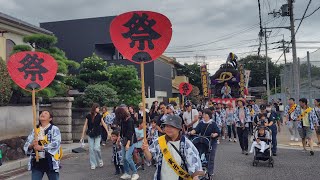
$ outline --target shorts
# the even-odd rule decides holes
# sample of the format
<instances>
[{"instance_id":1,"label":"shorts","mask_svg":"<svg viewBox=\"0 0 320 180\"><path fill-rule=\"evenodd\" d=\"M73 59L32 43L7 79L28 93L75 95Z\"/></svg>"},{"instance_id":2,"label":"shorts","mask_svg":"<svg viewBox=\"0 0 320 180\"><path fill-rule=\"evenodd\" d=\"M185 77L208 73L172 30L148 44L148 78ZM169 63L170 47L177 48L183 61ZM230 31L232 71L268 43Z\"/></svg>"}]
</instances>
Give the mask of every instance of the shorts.
<instances>
[{"instance_id":1,"label":"shorts","mask_svg":"<svg viewBox=\"0 0 320 180\"><path fill-rule=\"evenodd\" d=\"M313 130L310 129L310 127L306 127L304 126L303 128L299 128L298 131L301 138L303 139L307 138L305 139L311 139L313 134Z\"/></svg>"},{"instance_id":2,"label":"shorts","mask_svg":"<svg viewBox=\"0 0 320 180\"><path fill-rule=\"evenodd\" d=\"M319 135L320 135L320 126L317 126L316 134Z\"/></svg>"}]
</instances>

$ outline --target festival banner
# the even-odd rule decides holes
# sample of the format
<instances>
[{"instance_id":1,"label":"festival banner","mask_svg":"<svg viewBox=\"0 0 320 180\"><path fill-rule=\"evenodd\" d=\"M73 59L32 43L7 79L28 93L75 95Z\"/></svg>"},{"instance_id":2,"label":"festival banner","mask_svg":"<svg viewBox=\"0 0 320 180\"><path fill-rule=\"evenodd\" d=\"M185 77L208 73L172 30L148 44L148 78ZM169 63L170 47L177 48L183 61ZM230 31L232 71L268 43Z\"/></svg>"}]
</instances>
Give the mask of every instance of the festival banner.
<instances>
[{"instance_id":1,"label":"festival banner","mask_svg":"<svg viewBox=\"0 0 320 180\"><path fill-rule=\"evenodd\" d=\"M236 102L237 98L224 98L226 99L218 98L211 98L211 100L212 102L226 104L231 103L233 106L234 108L236 106Z\"/></svg>"},{"instance_id":2,"label":"festival banner","mask_svg":"<svg viewBox=\"0 0 320 180\"><path fill-rule=\"evenodd\" d=\"M244 71L245 77L245 87L248 88L249 81L250 79L250 75L251 71L250 70L246 70Z\"/></svg>"},{"instance_id":3,"label":"festival banner","mask_svg":"<svg viewBox=\"0 0 320 180\"><path fill-rule=\"evenodd\" d=\"M203 91L203 95L206 99L207 98L210 96L209 92L209 88L208 77L207 66L205 65L203 65L200 67L201 71L201 78Z\"/></svg>"}]
</instances>

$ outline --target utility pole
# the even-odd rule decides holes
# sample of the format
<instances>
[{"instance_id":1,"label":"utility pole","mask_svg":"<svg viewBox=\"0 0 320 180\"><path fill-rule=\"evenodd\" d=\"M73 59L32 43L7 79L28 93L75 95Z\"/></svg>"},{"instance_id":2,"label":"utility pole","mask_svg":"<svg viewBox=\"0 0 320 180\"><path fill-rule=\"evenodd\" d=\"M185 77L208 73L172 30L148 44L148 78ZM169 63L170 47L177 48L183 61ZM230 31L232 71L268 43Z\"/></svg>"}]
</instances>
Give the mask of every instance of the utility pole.
<instances>
[{"instance_id":1,"label":"utility pole","mask_svg":"<svg viewBox=\"0 0 320 180\"><path fill-rule=\"evenodd\" d=\"M266 62L266 73L267 89L267 94L268 100L269 102L270 93L270 89L269 74L269 69L268 65L269 67L268 58L268 53L267 48L268 50L267 43L267 30L265 27L264 31L265 29L264 33L265 39L265 46L266 56L265 54Z\"/></svg>"},{"instance_id":2,"label":"utility pole","mask_svg":"<svg viewBox=\"0 0 320 180\"><path fill-rule=\"evenodd\" d=\"M283 47L283 56L284 54L285 66L287 62L286 57L286 50L285 46L284 33L283 35L282 43Z\"/></svg>"},{"instance_id":3,"label":"utility pole","mask_svg":"<svg viewBox=\"0 0 320 180\"><path fill-rule=\"evenodd\" d=\"M311 78L311 71L310 56L309 51L307 51L307 56L308 70L308 83L309 89L308 87L309 91L308 94L309 92L309 103L310 105L312 101L311 92L312 85Z\"/></svg>"},{"instance_id":4,"label":"utility pole","mask_svg":"<svg viewBox=\"0 0 320 180\"><path fill-rule=\"evenodd\" d=\"M275 78L275 94L277 94L277 78Z\"/></svg>"},{"instance_id":5,"label":"utility pole","mask_svg":"<svg viewBox=\"0 0 320 180\"><path fill-rule=\"evenodd\" d=\"M299 68L297 60L296 48L295 31L294 21L293 6L293 0L288 0L288 5L290 16L290 21L291 39L292 47L293 65L293 79L295 94L295 99L299 99L300 95L300 85Z\"/></svg>"}]
</instances>

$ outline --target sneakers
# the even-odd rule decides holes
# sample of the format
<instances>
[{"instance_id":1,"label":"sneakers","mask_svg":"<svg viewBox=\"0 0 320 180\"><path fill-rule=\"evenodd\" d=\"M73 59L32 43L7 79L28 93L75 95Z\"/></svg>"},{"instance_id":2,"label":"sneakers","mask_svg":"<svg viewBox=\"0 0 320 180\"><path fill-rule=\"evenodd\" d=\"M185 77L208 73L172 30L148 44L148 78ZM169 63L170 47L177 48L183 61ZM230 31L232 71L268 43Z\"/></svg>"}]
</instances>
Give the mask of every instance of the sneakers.
<instances>
[{"instance_id":1,"label":"sneakers","mask_svg":"<svg viewBox=\"0 0 320 180\"><path fill-rule=\"evenodd\" d=\"M294 139L294 136L291 136L290 140L293 141L294 141L295 137Z\"/></svg>"},{"instance_id":2,"label":"sneakers","mask_svg":"<svg viewBox=\"0 0 320 180\"><path fill-rule=\"evenodd\" d=\"M295 138L295 141L298 142L300 140L297 138Z\"/></svg>"},{"instance_id":3,"label":"sneakers","mask_svg":"<svg viewBox=\"0 0 320 180\"><path fill-rule=\"evenodd\" d=\"M310 151L310 155L313 156L314 156L314 151Z\"/></svg>"},{"instance_id":4,"label":"sneakers","mask_svg":"<svg viewBox=\"0 0 320 180\"><path fill-rule=\"evenodd\" d=\"M119 178L121 179L125 179L123 180L130 179L131 179L131 175L130 175L126 173L124 174Z\"/></svg>"},{"instance_id":5,"label":"sneakers","mask_svg":"<svg viewBox=\"0 0 320 180\"><path fill-rule=\"evenodd\" d=\"M245 155L248 155L248 151L245 151Z\"/></svg>"},{"instance_id":6,"label":"sneakers","mask_svg":"<svg viewBox=\"0 0 320 180\"><path fill-rule=\"evenodd\" d=\"M106 146L106 141L104 141L100 144L103 146Z\"/></svg>"},{"instance_id":7,"label":"sneakers","mask_svg":"<svg viewBox=\"0 0 320 180\"><path fill-rule=\"evenodd\" d=\"M96 168L96 166L91 166L91 170L95 170Z\"/></svg>"},{"instance_id":8,"label":"sneakers","mask_svg":"<svg viewBox=\"0 0 320 180\"><path fill-rule=\"evenodd\" d=\"M217 140L217 144L220 144L220 140Z\"/></svg>"},{"instance_id":9,"label":"sneakers","mask_svg":"<svg viewBox=\"0 0 320 180\"><path fill-rule=\"evenodd\" d=\"M139 175L137 174L133 174L131 180L138 180L139 179Z\"/></svg>"},{"instance_id":10,"label":"sneakers","mask_svg":"<svg viewBox=\"0 0 320 180\"><path fill-rule=\"evenodd\" d=\"M102 161L99 163L99 166L100 168L104 166L102 165L104 165Z\"/></svg>"},{"instance_id":11,"label":"sneakers","mask_svg":"<svg viewBox=\"0 0 320 180\"><path fill-rule=\"evenodd\" d=\"M235 138L234 140L235 144L237 141Z\"/></svg>"},{"instance_id":12,"label":"sneakers","mask_svg":"<svg viewBox=\"0 0 320 180\"><path fill-rule=\"evenodd\" d=\"M149 167L153 164L149 161L146 163L148 167Z\"/></svg>"},{"instance_id":13,"label":"sneakers","mask_svg":"<svg viewBox=\"0 0 320 180\"><path fill-rule=\"evenodd\" d=\"M232 140L233 139L229 138L229 142L232 142Z\"/></svg>"},{"instance_id":14,"label":"sneakers","mask_svg":"<svg viewBox=\"0 0 320 180\"><path fill-rule=\"evenodd\" d=\"M223 137L220 139L225 140L225 136L221 136Z\"/></svg>"},{"instance_id":15,"label":"sneakers","mask_svg":"<svg viewBox=\"0 0 320 180\"><path fill-rule=\"evenodd\" d=\"M277 153L274 153L271 155L276 156L277 156Z\"/></svg>"}]
</instances>

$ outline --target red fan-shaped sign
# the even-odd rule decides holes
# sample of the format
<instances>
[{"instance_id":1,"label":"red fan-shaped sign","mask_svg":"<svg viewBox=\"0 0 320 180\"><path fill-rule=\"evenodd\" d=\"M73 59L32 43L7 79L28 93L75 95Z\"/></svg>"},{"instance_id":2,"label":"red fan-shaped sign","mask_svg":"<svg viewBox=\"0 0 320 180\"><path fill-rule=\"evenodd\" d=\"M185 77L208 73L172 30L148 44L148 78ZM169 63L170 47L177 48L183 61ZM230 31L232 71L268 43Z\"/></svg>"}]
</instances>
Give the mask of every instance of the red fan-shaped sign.
<instances>
[{"instance_id":1,"label":"red fan-shaped sign","mask_svg":"<svg viewBox=\"0 0 320 180\"><path fill-rule=\"evenodd\" d=\"M38 91L43 89L49 85L54 79L57 73L58 65L54 58L48 54L40 52L25 51L23 52L19 52L11 56L7 64L7 68L10 75L12 79L17 85L26 90L30 90L34 89Z\"/></svg>"},{"instance_id":2,"label":"red fan-shaped sign","mask_svg":"<svg viewBox=\"0 0 320 180\"><path fill-rule=\"evenodd\" d=\"M179 87L179 91L181 95L186 96L187 96L191 93L192 89L192 85L188 83L184 82L180 83Z\"/></svg>"},{"instance_id":3,"label":"red fan-shaped sign","mask_svg":"<svg viewBox=\"0 0 320 180\"><path fill-rule=\"evenodd\" d=\"M158 58L165 50L169 44L172 36L172 25L169 19L165 16L159 13L148 11L132 11L120 15L115 18L112 22L110 28L110 33L112 41L115 46L124 57L131 61L135 63L145 62L146 63L150 62Z\"/></svg>"}]
</instances>

